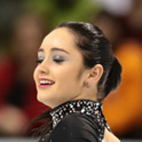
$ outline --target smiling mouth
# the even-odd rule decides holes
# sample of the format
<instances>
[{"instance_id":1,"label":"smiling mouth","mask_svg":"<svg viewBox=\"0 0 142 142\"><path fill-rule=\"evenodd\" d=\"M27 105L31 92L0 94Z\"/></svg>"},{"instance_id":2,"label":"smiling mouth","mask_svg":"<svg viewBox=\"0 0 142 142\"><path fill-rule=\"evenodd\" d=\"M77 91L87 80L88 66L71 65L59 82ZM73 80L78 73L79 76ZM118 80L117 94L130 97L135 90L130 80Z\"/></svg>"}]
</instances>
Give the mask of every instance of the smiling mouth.
<instances>
[{"instance_id":1,"label":"smiling mouth","mask_svg":"<svg viewBox=\"0 0 142 142\"><path fill-rule=\"evenodd\" d=\"M39 83L38 87L41 88L52 86L54 83L55 85L55 82L51 80L47 79L39 79Z\"/></svg>"}]
</instances>

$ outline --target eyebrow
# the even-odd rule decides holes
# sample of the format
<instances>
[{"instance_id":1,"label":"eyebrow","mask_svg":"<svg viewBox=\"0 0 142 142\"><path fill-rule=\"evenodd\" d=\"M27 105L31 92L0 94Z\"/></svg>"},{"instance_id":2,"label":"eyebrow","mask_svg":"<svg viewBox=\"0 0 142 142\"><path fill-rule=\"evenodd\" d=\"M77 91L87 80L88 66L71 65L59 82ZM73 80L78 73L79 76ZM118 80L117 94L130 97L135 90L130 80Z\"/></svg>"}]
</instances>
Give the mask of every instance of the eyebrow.
<instances>
[{"instance_id":1,"label":"eyebrow","mask_svg":"<svg viewBox=\"0 0 142 142\"><path fill-rule=\"evenodd\" d=\"M39 52L43 52L45 51L41 48L37 51Z\"/></svg>"},{"instance_id":2,"label":"eyebrow","mask_svg":"<svg viewBox=\"0 0 142 142\"><path fill-rule=\"evenodd\" d=\"M61 51L66 53L68 54L70 53L65 50L60 48L52 48L51 51Z\"/></svg>"},{"instance_id":3,"label":"eyebrow","mask_svg":"<svg viewBox=\"0 0 142 142\"><path fill-rule=\"evenodd\" d=\"M67 53L68 54L70 53L65 50L60 48L58 48L55 47L50 50L52 51L61 51ZM44 50L45 49L41 48L37 51L40 52L44 52Z\"/></svg>"}]
</instances>

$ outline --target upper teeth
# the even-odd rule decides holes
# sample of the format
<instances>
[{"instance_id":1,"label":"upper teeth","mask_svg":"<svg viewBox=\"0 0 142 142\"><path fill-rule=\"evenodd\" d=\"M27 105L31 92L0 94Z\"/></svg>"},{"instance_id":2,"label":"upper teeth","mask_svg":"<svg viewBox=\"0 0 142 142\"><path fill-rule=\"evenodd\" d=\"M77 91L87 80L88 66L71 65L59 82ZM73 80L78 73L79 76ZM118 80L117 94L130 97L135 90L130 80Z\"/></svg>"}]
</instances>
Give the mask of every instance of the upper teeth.
<instances>
[{"instance_id":1,"label":"upper teeth","mask_svg":"<svg viewBox=\"0 0 142 142\"><path fill-rule=\"evenodd\" d=\"M40 84L53 84L53 82L48 80L40 80L40 82L39 80Z\"/></svg>"}]
</instances>

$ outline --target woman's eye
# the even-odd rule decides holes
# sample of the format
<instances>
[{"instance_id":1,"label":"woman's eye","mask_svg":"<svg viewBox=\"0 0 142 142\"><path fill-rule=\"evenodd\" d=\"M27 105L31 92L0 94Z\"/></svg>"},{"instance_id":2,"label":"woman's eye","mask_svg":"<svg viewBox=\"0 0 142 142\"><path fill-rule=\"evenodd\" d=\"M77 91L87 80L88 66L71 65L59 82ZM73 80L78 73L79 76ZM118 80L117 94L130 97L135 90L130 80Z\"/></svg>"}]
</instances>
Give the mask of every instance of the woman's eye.
<instances>
[{"instance_id":1,"label":"woman's eye","mask_svg":"<svg viewBox=\"0 0 142 142\"><path fill-rule=\"evenodd\" d=\"M43 60L39 59L35 62L38 64L42 63Z\"/></svg>"},{"instance_id":2,"label":"woman's eye","mask_svg":"<svg viewBox=\"0 0 142 142\"><path fill-rule=\"evenodd\" d=\"M35 62L38 64L42 63L44 59L44 57L38 57L38 60Z\"/></svg>"},{"instance_id":3,"label":"woman's eye","mask_svg":"<svg viewBox=\"0 0 142 142\"><path fill-rule=\"evenodd\" d=\"M63 62L65 60L59 59L55 59L52 61L59 63Z\"/></svg>"},{"instance_id":4,"label":"woman's eye","mask_svg":"<svg viewBox=\"0 0 142 142\"><path fill-rule=\"evenodd\" d=\"M53 57L53 61L57 63L60 63L65 61L65 58L61 56L57 55L58 56Z\"/></svg>"}]
</instances>

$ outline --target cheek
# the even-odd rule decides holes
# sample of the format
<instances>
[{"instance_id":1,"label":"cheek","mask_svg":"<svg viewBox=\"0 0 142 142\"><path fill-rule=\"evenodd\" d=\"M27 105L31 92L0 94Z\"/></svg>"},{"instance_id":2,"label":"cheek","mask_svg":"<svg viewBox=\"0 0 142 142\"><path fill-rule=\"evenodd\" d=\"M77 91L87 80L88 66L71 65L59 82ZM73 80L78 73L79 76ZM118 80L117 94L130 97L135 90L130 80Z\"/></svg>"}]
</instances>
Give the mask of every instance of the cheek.
<instances>
[{"instance_id":1,"label":"cheek","mask_svg":"<svg viewBox=\"0 0 142 142\"><path fill-rule=\"evenodd\" d=\"M68 67L64 68L64 70L61 70L60 73L58 72L59 73L58 78L59 76L58 80L59 79L61 83L60 85L64 86L65 88L63 89L70 88L78 87L80 86L82 82L80 82L82 77L82 71L81 69L70 65L71 66L66 66ZM58 70L59 72L59 69Z\"/></svg>"},{"instance_id":2,"label":"cheek","mask_svg":"<svg viewBox=\"0 0 142 142\"><path fill-rule=\"evenodd\" d=\"M38 71L37 67L36 67L33 73L33 78L36 84L38 75Z\"/></svg>"}]
</instances>

